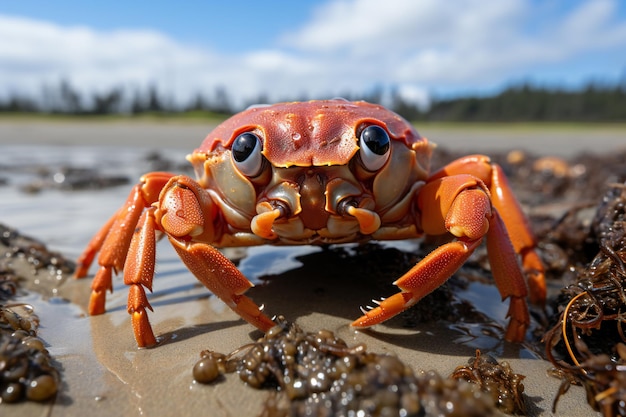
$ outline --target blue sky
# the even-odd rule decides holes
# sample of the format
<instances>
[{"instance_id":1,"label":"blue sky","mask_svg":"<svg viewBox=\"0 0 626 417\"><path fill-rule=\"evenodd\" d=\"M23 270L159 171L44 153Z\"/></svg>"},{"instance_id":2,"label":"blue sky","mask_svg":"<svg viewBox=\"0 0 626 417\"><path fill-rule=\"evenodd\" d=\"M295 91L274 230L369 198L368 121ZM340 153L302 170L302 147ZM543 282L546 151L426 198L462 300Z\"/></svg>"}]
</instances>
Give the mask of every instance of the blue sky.
<instances>
[{"instance_id":1,"label":"blue sky","mask_svg":"<svg viewBox=\"0 0 626 417\"><path fill-rule=\"evenodd\" d=\"M64 79L86 94L118 86L130 89L155 85L170 98L183 102L200 92L210 97L219 86L226 89L235 103L250 102L263 93L271 101L301 96L318 97L365 93L375 88L397 89L405 98L424 104L433 96L495 92L509 85L527 81L554 87L575 87L594 81L618 82L626 80L626 2L618 0L392 0L262 1L197 2L133 1L85 2L76 0L1 2L0 8L0 66L0 97L21 91L34 95Z\"/></svg>"},{"instance_id":2,"label":"blue sky","mask_svg":"<svg viewBox=\"0 0 626 417\"><path fill-rule=\"evenodd\" d=\"M126 1L88 2L77 0L61 0L53 2L40 0L6 2L0 3L0 13L49 21L65 26L84 25L100 31L131 28L157 30L167 34L182 42L200 45L209 45L225 52L239 52L252 50L272 44L283 31L296 29L307 21L314 6L321 2L311 0L287 1L272 1L252 2L248 0L231 0L222 2L196 1L175 2L139 0L130 2Z\"/></svg>"}]
</instances>

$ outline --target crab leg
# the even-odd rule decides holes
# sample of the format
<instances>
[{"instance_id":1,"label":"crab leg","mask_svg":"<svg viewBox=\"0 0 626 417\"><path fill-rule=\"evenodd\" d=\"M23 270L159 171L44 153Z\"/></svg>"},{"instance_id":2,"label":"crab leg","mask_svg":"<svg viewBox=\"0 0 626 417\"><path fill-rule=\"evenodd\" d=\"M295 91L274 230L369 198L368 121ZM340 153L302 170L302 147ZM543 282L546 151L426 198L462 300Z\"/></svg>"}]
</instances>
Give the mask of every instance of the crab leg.
<instances>
[{"instance_id":1,"label":"crab leg","mask_svg":"<svg viewBox=\"0 0 626 417\"><path fill-rule=\"evenodd\" d=\"M374 301L379 305L371 310L365 310L364 315L355 321L351 325L355 327L369 327L383 322L407 309L443 284L465 261L479 244L481 240L470 242L457 241L444 244L431 252L402 277L393 283L401 289L401 291L381 301Z\"/></svg>"},{"instance_id":2,"label":"crab leg","mask_svg":"<svg viewBox=\"0 0 626 417\"><path fill-rule=\"evenodd\" d=\"M170 237L170 241L183 261L196 278L235 312L248 322L263 331L268 330L276 324L263 313L261 308L243 293L254 285L243 275L233 263L216 249L208 244L187 242Z\"/></svg>"},{"instance_id":3,"label":"crab leg","mask_svg":"<svg viewBox=\"0 0 626 417\"><path fill-rule=\"evenodd\" d=\"M489 188L493 205L501 215L516 253L521 256L521 263L530 287L529 298L534 305L544 306L547 292L543 265L535 249L537 244L527 219L513 193L506 177L501 167L497 164L491 162L490 158L484 155L471 155L455 160L430 176L429 181L446 176L461 174L470 174L482 180Z\"/></svg>"},{"instance_id":4,"label":"crab leg","mask_svg":"<svg viewBox=\"0 0 626 417\"><path fill-rule=\"evenodd\" d=\"M129 248L129 254L124 267L124 283L129 286L127 309L131 317L135 338L139 347L148 347L156 344L156 339L148 319L146 308L152 310L147 298L144 287L151 291L154 273L156 256L156 225L154 213L156 208L152 207L142 213Z\"/></svg>"},{"instance_id":5,"label":"crab leg","mask_svg":"<svg viewBox=\"0 0 626 417\"><path fill-rule=\"evenodd\" d=\"M112 291L112 274L122 270L126 259L133 234L143 210L157 200L161 189L174 174L163 172L155 172L143 176L138 184L134 186L124 206L117 211L92 239L78 261L79 265L75 274L75 278L82 278L86 276L89 268L96 254L100 252L98 263L100 267L92 282L92 293L88 309L90 316L105 313L106 290Z\"/></svg>"},{"instance_id":6,"label":"crab leg","mask_svg":"<svg viewBox=\"0 0 626 417\"><path fill-rule=\"evenodd\" d=\"M452 274L460 268L482 241L483 237L487 237L489 257L495 279L502 297L511 299L508 316L512 317L505 338L511 341L522 341L529 323L529 318L525 298L527 293L526 284L516 258L516 254L497 211L492 208L489 192L483 182L471 175L455 175L434 180L423 187L418 198L418 205L422 214L422 223L425 233L433 235L443 234L449 232L457 239L434 250L394 283L402 291L378 303L377 307L368 311L360 318L351 324L356 327L366 327L383 322L411 306L445 282Z\"/></svg>"},{"instance_id":7,"label":"crab leg","mask_svg":"<svg viewBox=\"0 0 626 417\"><path fill-rule=\"evenodd\" d=\"M105 240L117 218L120 210L117 211L101 228L92 238L83 252L77 261L77 266L75 272L75 278L81 278L88 276L88 271L96 255L100 250Z\"/></svg>"},{"instance_id":8,"label":"crab leg","mask_svg":"<svg viewBox=\"0 0 626 417\"><path fill-rule=\"evenodd\" d=\"M489 261L494 279L497 287L503 300L509 298L509 309L507 315L510 319L505 338L509 341L519 342L524 340L525 334L530 322L529 314L526 299L528 292L525 279L512 244L503 221L498 212L494 210L494 216L490 224L486 242Z\"/></svg>"}]
</instances>

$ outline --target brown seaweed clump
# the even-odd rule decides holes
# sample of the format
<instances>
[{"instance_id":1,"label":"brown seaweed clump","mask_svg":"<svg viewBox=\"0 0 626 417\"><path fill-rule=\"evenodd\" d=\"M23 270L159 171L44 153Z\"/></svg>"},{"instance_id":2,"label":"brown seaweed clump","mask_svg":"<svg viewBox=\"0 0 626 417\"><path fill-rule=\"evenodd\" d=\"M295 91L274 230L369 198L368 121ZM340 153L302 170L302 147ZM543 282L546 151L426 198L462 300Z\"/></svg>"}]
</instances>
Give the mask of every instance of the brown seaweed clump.
<instances>
[{"instance_id":1,"label":"brown seaweed clump","mask_svg":"<svg viewBox=\"0 0 626 417\"><path fill-rule=\"evenodd\" d=\"M619 356L618 360L606 354L591 354L586 348L585 343L579 340L575 343L577 348L585 358L577 367L562 363L558 365L555 373L564 380L553 403L553 412L555 412L558 400L561 395L565 394L572 384L579 384L583 386L586 392L588 402L594 410L599 411L605 416L626 416L626 345L620 343L615 346Z\"/></svg>"},{"instance_id":2,"label":"brown seaweed clump","mask_svg":"<svg viewBox=\"0 0 626 417\"><path fill-rule=\"evenodd\" d=\"M509 414L522 415L526 415L526 408L524 398L524 386L522 382L525 377L524 375L514 373L508 363L504 361L500 363L490 355L481 355L480 350L476 350L476 356L468 361L468 365L457 367L450 377L454 379L458 379L477 384L483 392L490 394L498 408L505 413Z\"/></svg>"},{"instance_id":3,"label":"brown seaweed clump","mask_svg":"<svg viewBox=\"0 0 626 417\"><path fill-rule=\"evenodd\" d=\"M45 294L53 295L55 291L73 271L76 263L65 258L59 253L50 250L41 242L33 238L24 235L6 225L0 224L0 291L8 298L15 294L18 286L23 286L29 289L33 289ZM12 288L5 289L7 285Z\"/></svg>"},{"instance_id":4,"label":"brown seaweed clump","mask_svg":"<svg viewBox=\"0 0 626 417\"><path fill-rule=\"evenodd\" d=\"M41 243L31 238L22 235L15 230L0 224L0 403L12 403L25 400L36 401L46 401L55 398L60 385L59 371L53 365L53 360L45 346L44 341L37 336L39 321L31 306L14 302L13 299L23 286L45 290L44 292L54 293L54 289L64 280L74 268L74 264L55 252L51 252Z\"/></svg>"},{"instance_id":5,"label":"brown seaweed clump","mask_svg":"<svg viewBox=\"0 0 626 417\"><path fill-rule=\"evenodd\" d=\"M563 289L557 307L561 313L554 327L546 333L546 355L565 379L564 385L559 395L565 392L569 383L579 383L585 387L590 405L607 416L626 415L626 349L623 344L626 340L623 323L626 318L626 221L626 184L615 184L608 191L598 209L593 226L593 237L601 248L595 257L579 275L576 282Z\"/></svg>"},{"instance_id":6,"label":"brown seaweed clump","mask_svg":"<svg viewBox=\"0 0 626 417\"><path fill-rule=\"evenodd\" d=\"M257 342L243 347L229 355L206 351L202 352L200 361L194 367L194 378L199 382L208 383L219 379L224 373L237 372L240 378L250 386L259 389L274 389L266 404L263 416L487 416L500 415L490 395L482 392L478 386L459 380L443 377L432 371L415 374L411 368L395 356L367 352L364 345L350 347L330 331L324 330L313 333L303 331L299 326L279 319L279 323Z\"/></svg>"},{"instance_id":7,"label":"brown seaweed clump","mask_svg":"<svg viewBox=\"0 0 626 417\"><path fill-rule=\"evenodd\" d=\"M8 306L0 306L0 402L12 403L24 400L37 401L44 401L54 398L58 390L60 381L57 369L51 364L52 360L43 342L36 334L36 330L39 320L28 306L18 305Z\"/></svg>"}]
</instances>

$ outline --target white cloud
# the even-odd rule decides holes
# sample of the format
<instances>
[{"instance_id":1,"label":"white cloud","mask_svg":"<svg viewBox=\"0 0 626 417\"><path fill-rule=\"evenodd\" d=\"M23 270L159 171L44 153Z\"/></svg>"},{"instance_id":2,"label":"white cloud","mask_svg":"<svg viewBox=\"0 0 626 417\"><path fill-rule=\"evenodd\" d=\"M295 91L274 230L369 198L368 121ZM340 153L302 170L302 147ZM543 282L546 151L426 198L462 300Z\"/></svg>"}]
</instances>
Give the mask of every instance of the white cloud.
<instances>
[{"instance_id":1,"label":"white cloud","mask_svg":"<svg viewBox=\"0 0 626 417\"><path fill-rule=\"evenodd\" d=\"M602 48L623 45L626 37L626 22L613 22L613 17L616 13L617 5L614 0L597 0L584 3L564 19L563 23L559 28L559 40L569 47L570 52L574 53L579 49Z\"/></svg>"},{"instance_id":2,"label":"white cloud","mask_svg":"<svg viewBox=\"0 0 626 417\"><path fill-rule=\"evenodd\" d=\"M411 103L415 103L419 108L423 109L427 108L430 103L430 98L427 91L425 89L418 87L414 85L404 85L400 84L398 88L397 92L402 99Z\"/></svg>"},{"instance_id":3,"label":"white cloud","mask_svg":"<svg viewBox=\"0 0 626 417\"><path fill-rule=\"evenodd\" d=\"M519 15L523 8L523 3L517 0L459 0L455 1L423 0L419 1L401 0L386 0L383 7L378 0L341 0L328 3L318 8L310 23L295 33L284 35L283 43L301 49L326 53L336 51L352 53L356 52L370 55L378 53L382 50L401 52L423 48L443 48L453 45L474 45L496 35L496 31L506 31Z\"/></svg>"},{"instance_id":4,"label":"white cloud","mask_svg":"<svg viewBox=\"0 0 626 417\"><path fill-rule=\"evenodd\" d=\"M116 86L144 87L152 83L169 90L182 86L184 90L191 91L195 88L192 81L188 83L179 75L187 73L196 78L204 69L213 67L219 59L209 51L190 47L179 43L156 31L136 30L96 31L87 27L65 27L41 21L0 15L0 38L12 41L0 43L0 91L24 91L36 94L43 85L55 85L65 79L80 91L104 91Z\"/></svg>"},{"instance_id":5,"label":"white cloud","mask_svg":"<svg viewBox=\"0 0 626 417\"><path fill-rule=\"evenodd\" d=\"M530 69L542 65L549 65L571 59L593 50L626 47L626 22L611 21L617 7L615 0L601 0L584 2L569 14L557 19L547 20L532 3L519 0L461 0L450 2L431 0L416 1L386 0L384 9L377 0L340 0L320 7L309 24L294 33L285 35L283 42L288 46L313 53L329 61L340 56L365 63L361 71L373 79L384 81L383 75L393 83L413 83L417 85L436 87L448 84L459 87L481 86L496 82L503 83L509 78L530 75ZM534 33L526 27L538 24L539 32Z\"/></svg>"},{"instance_id":6,"label":"white cloud","mask_svg":"<svg viewBox=\"0 0 626 417\"><path fill-rule=\"evenodd\" d=\"M297 30L283 35L275 45L268 45L265 49L241 54L223 55L209 49L187 45L156 31L131 29L104 31L82 26L63 26L43 21L0 15L0 63L0 97L16 91L38 93L43 85L55 85L63 78L84 92L102 91L118 86L137 88L153 84L172 97L187 101L198 91L211 92L222 85L240 104L264 92L272 100L297 97L302 94L318 97L363 92L378 86L393 86L406 98L423 104L427 99L427 91L492 88L514 79L540 75L541 68L549 68L565 77L590 53L603 53L618 60L622 68L612 69L612 74L619 74L626 65L626 21L614 18L618 0L585 0L563 17L544 12L546 7L522 0L462 0L450 1L428 0L386 0L383 8L378 0L335 0L319 5L308 23ZM591 70L603 71L601 62Z\"/></svg>"}]
</instances>

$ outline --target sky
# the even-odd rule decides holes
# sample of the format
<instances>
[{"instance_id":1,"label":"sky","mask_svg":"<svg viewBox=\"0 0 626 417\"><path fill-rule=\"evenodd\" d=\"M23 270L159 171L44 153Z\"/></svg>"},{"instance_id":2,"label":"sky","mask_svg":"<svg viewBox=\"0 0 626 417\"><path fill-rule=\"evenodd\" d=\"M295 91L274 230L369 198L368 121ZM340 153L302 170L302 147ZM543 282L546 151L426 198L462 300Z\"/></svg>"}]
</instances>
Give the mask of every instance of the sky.
<instances>
[{"instance_id":1,"label":"sky","mask_svg":"<svg viewBox=\"0 0 626 417\"><path fill-rule=\"evenodd\" d=\"M128 90L144 89L152 85L168 98L183 104L202 92L208 99L219 89L225 90L236 107L259 100L276 101L301 97L317 98L365 94L380 89L397 91L404 99L426 106L433 97L492 94L513 85L529 82L543 87L576 88L595 82L626 82L626 2L619 0L313 0L252 2L242 0L169 2L157 0L90 2L75 0L0 2L0 98L20 93L36 96L46 87L58 85L63 79L86 96L119 87Z\"/></svg>"}]
</instances>

